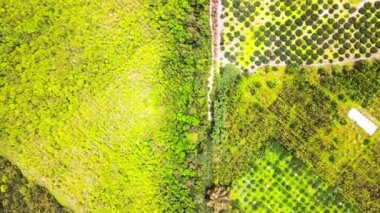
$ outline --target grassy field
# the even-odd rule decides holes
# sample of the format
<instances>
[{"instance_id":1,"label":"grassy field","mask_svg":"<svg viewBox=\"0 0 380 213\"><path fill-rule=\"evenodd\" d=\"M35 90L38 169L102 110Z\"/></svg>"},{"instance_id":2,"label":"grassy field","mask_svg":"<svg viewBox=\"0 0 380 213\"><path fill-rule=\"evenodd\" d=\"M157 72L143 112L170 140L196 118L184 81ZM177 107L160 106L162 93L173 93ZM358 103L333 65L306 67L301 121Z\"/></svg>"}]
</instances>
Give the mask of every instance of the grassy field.
<instances>
[{"instance_id":1,"label":"grassy field","mask_svg":"<svg viewBox=\"0 0 380 213\"><path fill-rule=\"evenodd\" d=\"M335 188L357 206L366 211L372 211L379 208L380 198L375 194L378 189L378 166L375 159L378 159L379 131L374 136L370 136L346 116L352 106L358 109L366 115L379 126L378 109L380 62L375 62L363 62L341 66L330 66L322 68L299 68L293 66L261 69L253 75L240 77L232 84L227 97L222 97L225 102L223 119L219 119L218 130L223 137L216 138L214 145L214 167L215 181L221 185L228 185L241 176L253 165L259 157L260 150L269 139L278 141L319 175L331 186ZM221 108L217 104L215 108Z\"/></svg>"},{"instance_id":2,"label":"grassy field","mask_svg":"<svg viewBox=\"0 0 380 213\"><path fill-rule=\"evenodd\" d=\"M374 1L360 4L346 0L339 1L321 0L291 1L277 1L223 0L223 12L221 16L224 23L221 48L223 53L221 59L222 63L233 63L242 70L252 72L262 66L280 66L292 64L309 65L339 63L361 59L379 57L380 39L379 23L380 11L380 2Z\"/></svg>"},{"instance_id":3,"label":"grassy field","mask_svg":"<svg viewBox=\"0 0 380 213\"><path fill-rule=\"evenodd\" d=\"M359 212L356 208L345 201L345 200L340 194L335 192L331 187L320 179L312 170L308 168L298 159L294 157L283 147L276 142L270 142L259 159L255 161L254 165L247 174L232 184L231 196L236 202L239 209L248 212L263 212L267 211L280 212Z\"/></svg>"},{"instance_id":4,"label":"grassy field","mask_svg":"<svg viewBox=\"0 0 380 213\"><path fill-rule=\"evenodd\" d=\"M206 92L208 71L211 58L209 51L208 7L206 3L168 1L164 3L145 0L133 1L5 1L0 4L2 9L0 25L2 29L0 76L0 153L18 166L28 179L45 187L65 206L75 211L111 212L118 211L194 211L196 207L195 195L199 182L197 174L197 145L204 135L207 118Z\"/></svg>"}]
</instances>

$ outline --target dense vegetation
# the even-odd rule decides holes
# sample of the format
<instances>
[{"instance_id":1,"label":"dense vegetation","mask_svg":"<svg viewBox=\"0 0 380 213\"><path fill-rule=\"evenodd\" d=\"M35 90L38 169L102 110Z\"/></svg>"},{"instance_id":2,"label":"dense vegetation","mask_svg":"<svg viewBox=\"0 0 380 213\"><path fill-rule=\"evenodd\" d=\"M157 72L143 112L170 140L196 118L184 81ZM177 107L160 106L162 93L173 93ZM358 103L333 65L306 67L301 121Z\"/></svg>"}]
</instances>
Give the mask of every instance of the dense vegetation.
<instances>
[{"instance_id":1,"label":"dense vegetation","mask_svg":"<svg viewBox=\"0 0 380 213\"><path fill-rule=\"evenodd\" d=\"M240 77L240 70L235 67L236 66L230 65L226 65L221 71L217 78L215 83L217 88L215 96L217 97L214 104L214 125L213 136L214 142L218 143L217 142L225 140L224 129L225 129L224 125L226 118L228 97L234 88ZM215 153L219 153L221 150L214 150Z\"/></svg>"},{"instance_id":2,"label":"dense vegetation","mask_svg":"<svg viewBox=\"0 0 380 213\"><path fill-rule=\"evenodd\" d=\"M337 66L321 68L303 68L292 66L285 68L262 69L250 77L244 77L230 89L225 106L225 111L224 119L218 128L222 129L224 137L215 142L213 150L219 150L214 153L214 173L217 184L228 185L246 172L259 156L260 150L267 140L275 140L279 142L306 164L310 168L314 169L330 186L334 187L357 206L366 211L374 211L379 208L380 199L378 195L379 187L379 167L376 159L379 159L379 131L374 136L370 136L348 118L347 114L351 107L358 108L379 126L379 121L374 118L379 116L380 76L380 62L358 62L353 65Z\"/></svg>"},{"instance_id":3,"label":"dense vegetation","mask_svg":"<svg viewBox=\"0 0 380 213\"><path fill-rule=\"evenodd\" d=\"M270 141L263 150L263 154L253 165L248 174L233 183L232 196L237 202L239 208L247 212L262 212L266 211L281 212L358 212L355 208L345 201L341 195L337 193L317 176L312 170L308 168L298 159L294 157L283 147L275 141Z\"/></svg>"},{"instance_id":4,"label":"dense vegetation","mask_svg":"<svg viewBox=\"0 0 380 213\"><path fill-rule=\"evenodd\" d=\"M222 47L223 53L222 60L231 63L246 71L252 71L260 67L270 65L274 66L294 64L305 65L343 62L347 60L353 60L376 57L379 53L380 45L380 1L368 1L362 5L345 0L338 1L328 0L308 0L302 1L280 0L271 1L267 0L262 1L242 0L223 0L222 3L224 7L222 15L224 26L222 40Z\"/></svg>"},{"instance_id":5,"label":"dense vegetation","mask_svg":"<svg viewBox=\"0 0 380 213\"><path fill-rule=\"evenodd\" d=\"M32 1L2 1L0 19L1 34L0 53L0 153L18 165L28 179L35 181L49 189L59 202L76 211L194 211L203 198L202 183L200 178L197 148L204 137L207 119L207 107L206 103L207 75L211 59L208 16L208 3L202 0L164 1L139 0L135 1L49 1Z\"/></svg>"},{"instance_id":6,"label":"dense vegetation","mask_svg":"<svg viewBox=\"0 0 380 213\"><path fill-rule=\"evenodd\" d=\"M380 121L380 114L377 112L380 107L380 100L378 96L380 88L380 78L379 67L378 63L372 64L365 62L359 62L351 69L345 68L340 70L338 69L326 69L322 68L317 71L320 76L320 82L322 86L337 95L338 99L344 102L352 100L358 103L369 111L371 115L375 117Z\"/></svg>"},{"instance_id":7,"label":"dense vegetation","mask_svg":"<svg viewBox=\"0 0 380 213\"><path fill-rule=\"evenodd\" d=\"M296 211L333 210L351 211L354 205L365 211L380 210L380 147L379 132L371 138L345 115L351 107L357 108L379 125L380 93L380 62L358 62L353 65L306 69L298 66L320 63L331 63L379 56L379 1L366 3L360 8L351 1L313 0L299 1L279 0L273 1L223 0L224 28L222 42L223 62L233 62L222 68L215 80L214 120L210 126L207 120L207 76L211 63L208 1L202 0L140 0L134 1L31 0L0 2L0 154L18 165L26 178L9 162L0 157L0 211L28 212L32 211L57 212L71 210L82 212L206 212L205 192L212 179L218 187L213 191L214 199L211 206L229 209L226 186L235 183L232 196L244 210L292 209ZM251 71L265 65L287 65L291 66L260 69L254 76L243 76L240 71ZM288 185L280 176L292 181ZM289 199L281 198L285 194Z\"/></svg>"},{"instance_id":8,"label":"dense vegetation","mask_svg":"<svg viewBox=\"0 0 380 213\"><path fill-rule=\"evenodd\" d=\"M67 210L60 205L45 189L37 185L26 180L23 176L18 168L10 162L2 157L0 157L0 212L17 212L21 213L36 212L67 212Z\"/></svg>"}]
</instances>

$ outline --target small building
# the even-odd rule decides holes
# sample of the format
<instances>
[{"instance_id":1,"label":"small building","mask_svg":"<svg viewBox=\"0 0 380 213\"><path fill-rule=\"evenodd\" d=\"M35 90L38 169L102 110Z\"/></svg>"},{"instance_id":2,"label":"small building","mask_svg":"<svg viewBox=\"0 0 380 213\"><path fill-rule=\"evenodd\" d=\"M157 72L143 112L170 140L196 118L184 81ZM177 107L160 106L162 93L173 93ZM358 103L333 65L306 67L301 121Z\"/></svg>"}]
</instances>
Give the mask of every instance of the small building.
<instances>
[{"instance_id":1,"label":"small building","mask_svg":"<svg viewBox=\"0 0 380 213\"><path fill-rule=\"evenodd\" d=\"M348 113L348 117L356 123L370 135L376 134L375 133L378 128L375 123L371 121L356 109L354 108L352 108Z\"/></svg>"}]
</instances>

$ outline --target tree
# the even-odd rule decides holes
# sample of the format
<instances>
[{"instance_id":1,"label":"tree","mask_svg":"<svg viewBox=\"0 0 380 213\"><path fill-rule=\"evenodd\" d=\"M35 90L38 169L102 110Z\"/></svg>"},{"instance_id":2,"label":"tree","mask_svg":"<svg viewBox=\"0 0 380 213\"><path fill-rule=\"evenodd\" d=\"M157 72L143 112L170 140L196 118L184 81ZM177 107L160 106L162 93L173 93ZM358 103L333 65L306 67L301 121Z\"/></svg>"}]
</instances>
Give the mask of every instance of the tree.
<instances>
[{"instance_id":1,"label":"tree","mask_svg":"<svg viewBox=\"0 0 380 213\"><path fill-rule=\"evenodd\" d=\"M239 78L241 72L240 71L237 67L231 64L227 64L226 66L222 68L221 73L221 78L219 86L219 90L224 92L228 92L232 85L234 85L238 79L238 76Z\"/></svg>"},{"instance_id":2,"label":"tree","mask_svg":"<svg viewBox=\"0 0 380 213\"><path fill-rule=\"evenodd\" d=\"M295 74L299 72L300 71L300 67L298 65L294 64L290 64L286 67L285 71L286 73L291 74Z\"/></svg>"}]
</instances>

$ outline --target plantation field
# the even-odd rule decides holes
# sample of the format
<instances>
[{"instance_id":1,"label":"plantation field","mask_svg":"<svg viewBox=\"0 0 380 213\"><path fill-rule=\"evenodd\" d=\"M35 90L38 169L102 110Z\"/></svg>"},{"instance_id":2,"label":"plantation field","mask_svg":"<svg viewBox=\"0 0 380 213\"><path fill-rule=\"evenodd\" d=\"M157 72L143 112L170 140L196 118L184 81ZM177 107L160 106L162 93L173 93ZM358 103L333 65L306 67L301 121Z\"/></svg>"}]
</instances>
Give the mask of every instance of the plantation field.
<instances>
[{"instance_id":1,"label":"plantation field","mask_svg":"<svg viewBox=\"0 0 380 213\"><path fill-rule=\"evenodd\" d=\"M345 201L341 195L337 193L317 176L313 171L305 166L301 161L294 157L283 147L276 142L270 142L267 149L263 153L255 162L253 166L248 173L232 184L231 196L237 203L238 208L247 212L262 212L266 211L281 212L359 212L356 208Z\"/></svg>"},{"instance_id":2,"label":"plantation field","mask_svg":"<svg viewBox=\"0 0 380 213\"><path fill-rule=\"evenodd\" d=\"M0 48L0 154L19 167L28 180L46 187L59 202L70 210L81 212L194 211L199 203L196 199L202 184L198 172L197 145L204 137L207 118L206 92L208 71L211 60L207 4L171 1L159 2L146 0L130 1L47 1L2 1L0 25L2 30Z\"/></svg>"},{"instance_id":3,"label":"plantation field","mask_svg":"<svg viewBox=\"0 0 380 213\"><path fill-rule=\"evenodd\" d=\"M375 159L379 159L379 132L371 136L348 118L347 113L354 106L379 126L379 103L378 98L380 94L380 61L360 62L347 64L340 66L330 66L319 68L300 68L295 66L267 68L258 70L254 75L237 77L230 84L226 93L224 87L217 86L215 109L222 111L223 115L216 116L214 143L213 169L216 183L223 185L228 185L244 174L251 165L255 165L255 160L259 158L260 149L270 140L277 140L296 157L306 164L307 168L314 170L329 185L334 188L350 201L364 211L372 211L379 209L380 199L377 193L379 189L379 166ZM222 69L221 78L234 70L229 66Z\"/></svg>"},{"instance_id":4,"label":"plantation field","mask_svg":"<svg viewBox=\"0 0 380 213\"><path fill-rule=\"evenodd\" d=\"M321 66L333 63L340 63L362 59L379 58L380 40L380 1L354 1L343 0L339 1L323 0L292 1L288 0L262 1L238 0L222 0L223 10L221 15L223 27L221 46L222 54L220 59L224 64L229 63L234 64L242 70L252 72L263 66L280 66L293 64L304 65L317 65Z\"/></svg>"}]
</instances>

